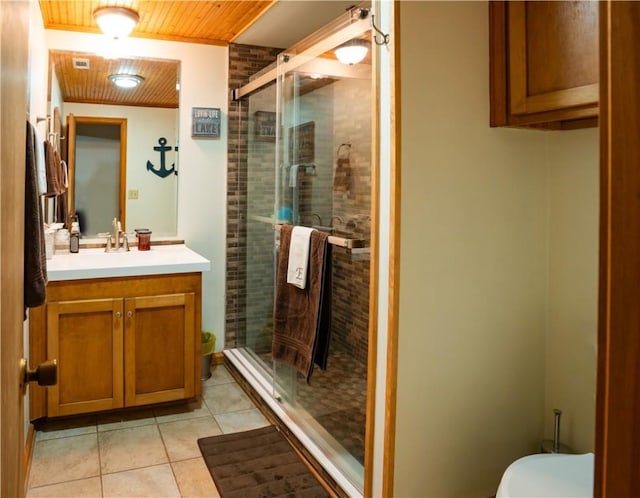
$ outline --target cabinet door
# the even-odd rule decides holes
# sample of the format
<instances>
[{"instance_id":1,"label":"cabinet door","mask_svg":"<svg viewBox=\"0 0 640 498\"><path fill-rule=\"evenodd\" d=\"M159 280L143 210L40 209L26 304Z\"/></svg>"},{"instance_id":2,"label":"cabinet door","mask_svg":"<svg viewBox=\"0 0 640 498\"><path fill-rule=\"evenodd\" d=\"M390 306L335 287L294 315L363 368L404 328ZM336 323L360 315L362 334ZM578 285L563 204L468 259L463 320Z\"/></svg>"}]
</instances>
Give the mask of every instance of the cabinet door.
<instances>
[{"instance_id":1,"label":"cabinet door","mask_svg":"<svg viewBox=\"0 0 640 498\"><path fill-rule=\"evenodd\" d=\"M553 129L566 129L589 126L597 126L599 69L598 62L599 47L598 40L598 2L584 1L514 1L489 1L490 41L490 84L491 105L490 126L529 126Z\"/></svg>"},{"instance_id":2,"label":"cabinet door","mask_svg":"<svg viewBox=\"0 0 640 498\"><path fill-rule=\"evenodd\" d=\"M200 368L195 358L196 350L194 341L199 332L195 330L194 323L195 310L193 293L147 297L125 298L125 406L131 406L183 399L195 396L195 380Z\"/></svg>"},{"instance_id":3,"label":"cabinet door","mask_svg":"<svg viewBox=\"0 0 640 498\"><path fill-rule=\"evenodd\" d=\"M511 88L510 102L512 114L524 114L557 110L588 105L597 105L598 99L598 2L581 1L529 2L508 2L510 52L509 57Z\"/></svg>"},{"instance_id":4,"label":"cabinet door","mask_svg":"<svg viewBox=\"0 0 640 498\"><path fill-rule=\"evenodd\" d=\"M82 301L52 302L47 305L47 350L48 358L58 358L58 384L48 389L48 416L68 415L123 407L123 366L122 362L123 342L122 326L123 318L123 299L97 299Z\"/></svg>"}]
</instances>

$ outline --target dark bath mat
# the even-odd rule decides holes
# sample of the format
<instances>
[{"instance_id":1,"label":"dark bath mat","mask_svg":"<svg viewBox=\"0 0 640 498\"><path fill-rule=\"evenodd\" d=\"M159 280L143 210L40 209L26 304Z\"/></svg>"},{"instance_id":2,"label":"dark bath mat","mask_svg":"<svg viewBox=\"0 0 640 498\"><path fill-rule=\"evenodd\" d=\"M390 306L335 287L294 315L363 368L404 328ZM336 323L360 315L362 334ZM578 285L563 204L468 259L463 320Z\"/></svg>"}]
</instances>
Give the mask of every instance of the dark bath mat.
<instances>
[{"instance_id":1,"label":"dark bath mat","mask_svg":"<svg viewBox=\"0 0 640 498\"><path fill-rule=\"evenodd\" d=\"M197 441L207 466L222 498L263 498L274 497L325 498L330 496L303 462L281 433L273 426L248 431L202 438Z\"/></svg>"}]
</instances>

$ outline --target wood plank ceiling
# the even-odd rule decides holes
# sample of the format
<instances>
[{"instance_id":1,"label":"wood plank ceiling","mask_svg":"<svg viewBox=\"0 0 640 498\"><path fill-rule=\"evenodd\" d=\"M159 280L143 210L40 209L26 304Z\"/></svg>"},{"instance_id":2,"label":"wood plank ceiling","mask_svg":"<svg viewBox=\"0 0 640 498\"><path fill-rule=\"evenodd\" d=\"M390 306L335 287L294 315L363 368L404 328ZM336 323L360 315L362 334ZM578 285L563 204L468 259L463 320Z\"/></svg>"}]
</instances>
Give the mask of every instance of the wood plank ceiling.
<instances>
[{"instance_id":1,"label":"wood plank ceiling","mask_svg":"<svg viewBox=\"0 0 640 498\"><path fill-rule=\"evenodd\" d=\"M65 102L169 108L178 108L179 94L177 87L179 80L179 61L132 58L108 59L98 55L83 53L51 50L49 54L49 66L55 70L61 93ZM108 79L111 74L125 74L142 76L145 80L135 88L123 89L116 86ZM77 67L76 61L81 62L80 67Z\"/></svg>"},{"instance_id":2,"label":"wood plank ceiling","mask_svg":"<svg viewBox=\"0 0 640 498\"><path fill-rule=\"evenodd\" d=\"M163 1L124 0L39 0L45 28L90 33L101 33L93 17L94 9L106 6L116 6L134 9L139 15L140 19L130 36L183 42L208 44L225 46L250 26L276 1L274 0ZM179 62L142 59L106 59L95 55L78 52L50 51L50 69L55 68L63 99L69 102L89 102L94 103L177 108L179 99L176 84L179 80ZM136 89L118 90L107 77L115 73L138 74L146 79ZM73 58L89 59L89 69L76 69L73 64Z\"/></svg>"},{"instance_id":3,"label":"wood plank ceiling","mask_svg":"<svg viewBox=\"0 0 640 498\"><path fill-rule=\"evenodd\" d=\"M165 1L122 0L39 0L45 28L96 33L101 33L92 15L97 8L107 6L117 6L129 8L136 11L139 15L140 19L130 36L165 40L220 45L226 45L251 25L273 4L275 0Z\"/></svg>"}]
</instances>

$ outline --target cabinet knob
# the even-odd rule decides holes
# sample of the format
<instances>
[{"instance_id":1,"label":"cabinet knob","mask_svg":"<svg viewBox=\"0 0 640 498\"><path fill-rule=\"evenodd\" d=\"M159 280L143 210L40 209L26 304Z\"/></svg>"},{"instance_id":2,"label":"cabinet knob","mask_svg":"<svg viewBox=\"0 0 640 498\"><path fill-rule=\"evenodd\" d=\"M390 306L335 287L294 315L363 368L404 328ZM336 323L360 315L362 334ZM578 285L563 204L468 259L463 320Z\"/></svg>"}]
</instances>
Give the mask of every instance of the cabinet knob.
<instances>
[{"instance_id":1,"label":"cabinet knob","mask_svg":"<svg viewBox=\"0 0 640 498\"><path fill-rule=\"evenodd\" d=\"M133 311L128 311L127 314L127 318L130 319L133 317Z\"/></svg>"},{"instance_id":2,"label":"cabinet knob","mask_svg":"<svg viewBox=\"0 0 640 498\"><path fill-rule=\"evenodd\" d=\"M115 314L116 318L118 318L118 319L122 317L122 313L119 311L118 310Z\"/></svg>"}]
</instances>

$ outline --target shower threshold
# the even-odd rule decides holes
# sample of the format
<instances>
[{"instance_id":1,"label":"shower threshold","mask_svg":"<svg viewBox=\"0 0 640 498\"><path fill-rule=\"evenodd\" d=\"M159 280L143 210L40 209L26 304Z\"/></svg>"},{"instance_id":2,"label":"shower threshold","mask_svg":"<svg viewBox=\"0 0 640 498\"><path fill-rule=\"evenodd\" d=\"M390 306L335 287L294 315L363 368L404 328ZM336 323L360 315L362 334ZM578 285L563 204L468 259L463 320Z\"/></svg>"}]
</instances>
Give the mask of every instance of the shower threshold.
<instances>
[{"instance_id":1,"label":"shower threshold","mask_svg":"<svg viewBox=\"0 0 640 498\"><path fill-rule=\"evenodd\" d=\"M362 497L363 493L361 488L363 480L362 467L358 461L350 455L346 457L349 462L349 467L359 469L352 475L347 475L335 462L345 459L345 454L336 450L334 443L320 446L295 419L291 414L293 410L286 401L277 400L272 396L273 390L271 375L264 370L251 355L251 351L243 348L237 348L224 351L225 358L237 371L254 391L279 419L282 423L320 465L323 469L349 497ZM327 432L322 439L333 439ZM314 427L314 431L323 432L318 423L318 428ZM359 479L360 483L354 483L355 479ZM302 410L300 407L294 410Z\"/></svg>"}]
</instances>

